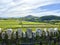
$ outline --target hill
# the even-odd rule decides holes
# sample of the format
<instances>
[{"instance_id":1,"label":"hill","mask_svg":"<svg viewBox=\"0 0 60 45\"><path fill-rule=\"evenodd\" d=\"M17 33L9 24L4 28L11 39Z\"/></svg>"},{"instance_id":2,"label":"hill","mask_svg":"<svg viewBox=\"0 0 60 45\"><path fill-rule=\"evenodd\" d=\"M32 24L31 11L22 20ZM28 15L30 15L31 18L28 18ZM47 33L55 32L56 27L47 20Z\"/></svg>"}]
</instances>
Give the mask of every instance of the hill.
<instances>
[{"instance_id":1,"label":"hill","mask_svg":"<svg viewBox=\"0 0 60 45\"><path fill-rule=\"evenodd\" d=\"M0 20L18 20L25 21L36 22L48 21L55 20L53 21L58 20L60 20L60 16L56 16L52 15L39 17L34 16L30 15L24 17L20 17L14 18L16 17L12 18L1 18L0 16Z\"/></svg>"},{"instance_id":2,"label":"hill","mask_svg":"<svg viewBox=\"0 0 60 45\"><path fill-rule=\"evenodd\" d=\"M52 15L39 17L34 16L30 15L27 16L22 18L23 20L28 21L34 21L32 22L36 21L35 22L45 21L56 20L60 20L60 16L56 16Z\"/></svg>"}]
</instances>

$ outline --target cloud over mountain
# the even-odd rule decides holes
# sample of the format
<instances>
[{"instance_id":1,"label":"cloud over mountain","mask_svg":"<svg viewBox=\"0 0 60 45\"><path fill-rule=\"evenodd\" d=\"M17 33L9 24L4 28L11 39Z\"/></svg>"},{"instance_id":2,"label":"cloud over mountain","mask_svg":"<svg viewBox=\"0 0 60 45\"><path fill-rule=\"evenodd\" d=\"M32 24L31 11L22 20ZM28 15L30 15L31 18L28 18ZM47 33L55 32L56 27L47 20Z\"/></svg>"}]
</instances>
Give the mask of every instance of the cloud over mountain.
<instances>
[{"instance_id":1,"label":"cloud over mountain","mask_svg":"<svg viewBox=\"0 0 60 45\"><path fill-rule=\"evenodd\" d=\"M60 11L59 5L60 7L60 0L0 0L0 17L17 17L21 16L19 17L28 15L41 16L50 14L55 15L59 15L60 14L59 9Z\"/></svg>"}]
</instances>

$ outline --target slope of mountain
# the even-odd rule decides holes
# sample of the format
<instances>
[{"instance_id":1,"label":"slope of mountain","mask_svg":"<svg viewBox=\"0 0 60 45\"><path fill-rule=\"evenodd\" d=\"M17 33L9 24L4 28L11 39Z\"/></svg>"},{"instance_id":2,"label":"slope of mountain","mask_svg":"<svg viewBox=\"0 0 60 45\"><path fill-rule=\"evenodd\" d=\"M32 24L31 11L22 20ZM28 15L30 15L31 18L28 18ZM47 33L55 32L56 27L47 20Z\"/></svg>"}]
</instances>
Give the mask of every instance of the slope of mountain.
<instances>
[{"instance_id":1,"label":"slope of mountain","mask_svg":"<svg viewBox=\"0 0 60 45\"><path fill-rule=\"evenodd\" d=\"M30 15L27 16L23 18L25 19L23 20L28 21L39 21L37 22L48 20L46 21L55 20L60 20L60 16L56 16L52 15L39 17L34 16Z\"/></svg>"},{"instance_id":2,"label":"slope of mountain","mask_svg":"<svg viewBox=\"0 0 60 45\"><path fill-rule=\"evenodd\" d=\"M37 20L39 17L34 16L30 15L27 16L22 18L23 20L28 21L33 21L33 22Z\"/></svg>"},{"instance_id":3,"label":"slope of mountain","mask_svg":"<svg viewBox=\"0 0 60 45\"><path fill-rule=\"evenodd\" d=\"M60 17L52 15L48 16L45 16L39 18L42 20L60 20Z\"/></svg>"},{"instance_id":4,"label":"slope of mountain","mask_svg":"<svg viewBox=\"0 0 60 45\"><path fill-rule=\"evenodd\" d=\"M60 16L56 16L52 15L39 17L34 16L30 15L28 15L28 16L15 18L0 18L0 20L4 19L5 20L9 19L7 20L11 19L16 20L18 19L19 20L27 21L36 22L45 21L56 20L60 20Z\"/></svg>"}]
</instances>

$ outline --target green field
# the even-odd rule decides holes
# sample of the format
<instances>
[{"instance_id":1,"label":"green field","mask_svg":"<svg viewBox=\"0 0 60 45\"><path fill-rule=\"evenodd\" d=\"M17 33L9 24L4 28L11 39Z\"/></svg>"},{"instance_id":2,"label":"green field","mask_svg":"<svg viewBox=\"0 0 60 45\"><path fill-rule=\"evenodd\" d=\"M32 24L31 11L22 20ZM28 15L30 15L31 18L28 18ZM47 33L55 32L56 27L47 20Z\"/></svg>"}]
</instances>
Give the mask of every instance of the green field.
<instances>
[{"instance_id":1,"label":"green field","mask_svg":"<svg viewBox=\"0 0 60 45\"><path fill-rule=\"evenodd\" d=\"M25 21L13 20L0 20L0 28L2 28L2 30L6 30L8 28L13 28L11 29L16 30L18 28L22 28L23 31L26 31L27 28L32 28L33 31L37 30L35 29L38 28L42 28L40 29L48 28L46 29L51 28L53 28L58 27L56 28L60 29L60 22L58 23L53 24L41 22L31 22Z\"/></svg>"}]
</instances>

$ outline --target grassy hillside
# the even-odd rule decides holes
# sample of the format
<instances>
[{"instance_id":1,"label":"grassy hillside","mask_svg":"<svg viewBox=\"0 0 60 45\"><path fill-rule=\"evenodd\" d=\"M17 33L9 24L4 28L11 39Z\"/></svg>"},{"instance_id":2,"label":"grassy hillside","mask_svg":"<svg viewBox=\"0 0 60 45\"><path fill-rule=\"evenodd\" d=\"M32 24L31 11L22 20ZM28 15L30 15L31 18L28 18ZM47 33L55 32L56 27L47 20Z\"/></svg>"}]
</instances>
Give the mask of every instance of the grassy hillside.
<instances>
[{"instance_id":1,"label":"grassy hillside","mask_svg":"<svg viewBox=\"0 0 60 45\"><path fill-rule=\"evenodd\" d=\"M22 17L22 20L26 21L37 22L45 22L46 21L47 22L53 20L60 20L60 16L56 16L52 15L39 17L34 16L30 15L29 15L25 17Z\"/></svg>"},{"instance_id":2,"label":"grassy hillside","mask_svg":"<svg viewBox=\"0 0 60 45\"><path fill-rule=\"evenodd\" d=\"M26 29L31 27L34 32L36 28L42 28L40 29L49 28L53 28L58 27L56 28L60 29L60 22L58 23L53 24L41 22L35 22L23 21L22 22L18 20L0 20L0 29L1 27L3 31L4 30L8 28L13 28L13 30L16 30L18 28L22 28L23 31L26 31Z\"/></svg>"}]
</instances>

